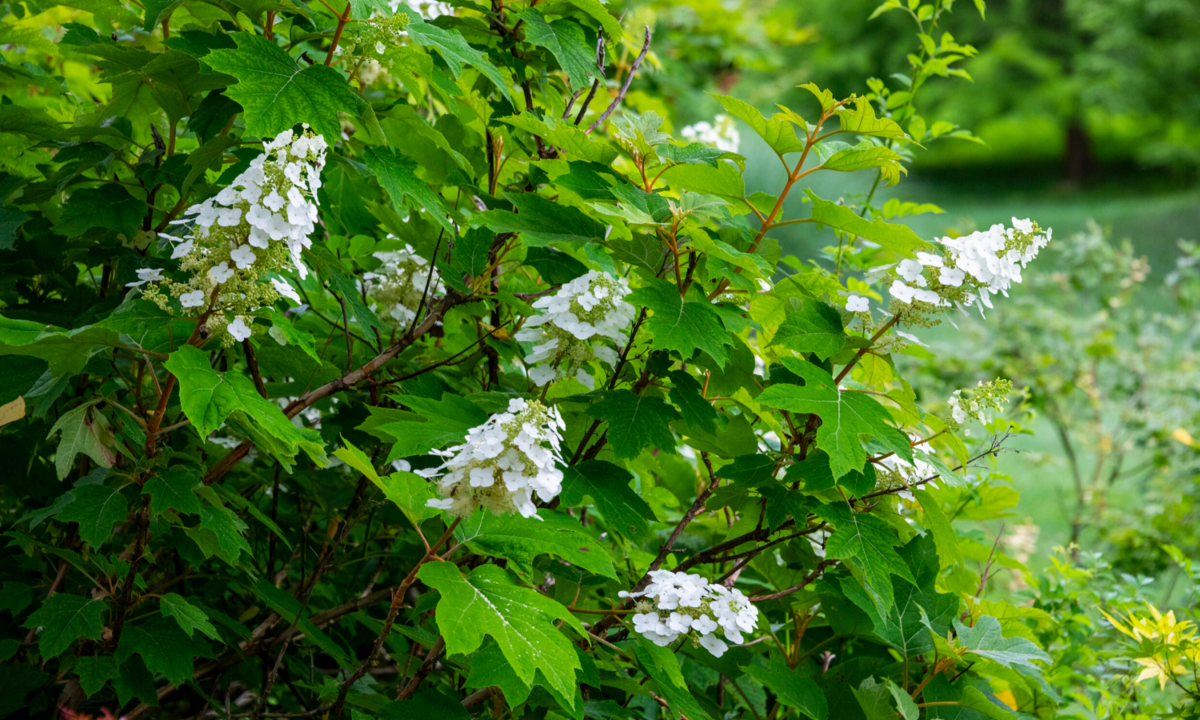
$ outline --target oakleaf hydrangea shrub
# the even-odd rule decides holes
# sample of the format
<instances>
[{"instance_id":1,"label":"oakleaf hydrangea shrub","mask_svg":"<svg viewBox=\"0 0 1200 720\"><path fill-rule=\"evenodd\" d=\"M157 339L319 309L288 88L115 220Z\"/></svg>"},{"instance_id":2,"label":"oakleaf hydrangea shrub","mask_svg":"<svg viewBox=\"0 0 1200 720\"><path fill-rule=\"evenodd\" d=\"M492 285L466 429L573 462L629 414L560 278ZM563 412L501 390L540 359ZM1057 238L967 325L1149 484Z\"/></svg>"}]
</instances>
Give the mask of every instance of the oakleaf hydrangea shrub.
<instances>
[{"instance_id":1,"label":"oakleaf hydrangea shrub","mask_svg":"<svg viewBox=\"0 0 1200 720\"><path fill-rule=\"evenodd\" d=\"M0 437L10 469L3 481L5 556L0 585L6 692L0 716L234 717L751 718L1053 716L1058 705L1039 617L997 595L987 567L1019 568L968 524L1004 515L1013 494L991 462L1021 425L1006 414L1013 385L996 377L935 391L896 358L915 354L938 369L923 334L950 314L988 308L1036 268L1051 233L1028 220L933 242L914 231L875 188L900 182L920 147L970 134L961 128L932 137L917 110L927 83L948 83L975 52L947 32L949 2L905 6L920 35L905 47L912 79L869 80L847 97L809 83L757 107L723 93L697 118L672 105L676 48L654 32L661 6L581 2L222 4L172 3L5 7L0 214ZM828 250L782 248L783 226L806 222L828 237ZM818 195L828 172L848 173L864 190L835 203ZM751 132L770 150L774 187L748 188L746 178L771 176L749 152Z\"/></svg>"}]
</instances>

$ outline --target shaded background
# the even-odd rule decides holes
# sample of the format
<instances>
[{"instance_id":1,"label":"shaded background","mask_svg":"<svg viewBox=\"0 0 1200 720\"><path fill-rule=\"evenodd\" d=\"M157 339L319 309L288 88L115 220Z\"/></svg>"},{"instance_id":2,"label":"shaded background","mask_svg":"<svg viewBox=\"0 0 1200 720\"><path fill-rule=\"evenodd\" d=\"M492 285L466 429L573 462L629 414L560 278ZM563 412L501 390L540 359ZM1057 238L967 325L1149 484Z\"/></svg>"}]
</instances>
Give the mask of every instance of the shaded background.
<instances>
[{"instance_id":1,"label":"shaded background","mask_svg":"<svg viewBox=\"0 0 1200 720\"><path fill-rule=\"evenodd\" d=\"M933 78L920 92L917 111L929 122L947 120L977 139L939 139L916 151L908 176L895 187L880 186L872 205L891 199L936 204L946 212L903 218L927 240L1029 217L1054 230L1057 242L1031 266L1017 295L1024 312L986 324L969 317L921 333L934 347L953 379L971 380L966 368L992 353L1012 351L994 338L998 326L1021 327L1043 351L1047 377L1026 377L1005 362L987 363L980 380L1008 371L1018 388L1036 382L1034 416L1014 411L1036 434L1016 437L998 463L1021 495L1004 535L1012 543L1013 526L1029 520L1039 529L1028 564L1036 576L1054 547L1074 540L1105 553L1121 572L1155 577L1170 564L1159 546L1169 542L1195 552L1194 450L1182 445L1172 427L1195 433L1199 405L1193 388L1153 395L1152 408L1122 376L1178 373L1182 379L1195 371L1193 306L1172 274L1195 263L1178 241L1200 238L1200 3L1190 0L992 0L983 20L970 0L959 0L931 35L938 41L944 31L978 52L959 64L971 78ZM893 91L904 89L896 75L910 72L906 56L918 47L913 19L898 9L870 19L876 0L783 0L752 2L658 0L630 7L624 24L631 32L652 26L657 65L645 77L656 91L630 94L632 105L674 118L676 127L713 118L722 108L707 92L731 93L771 115L777 102L812 117L816 103L798 85L813 81L838 96L868 92L865 77L881 78ZM784 172L765 144L743 124L739 152L747 157L747 191L779 192ZM821 250L838 242L828 230L798 224L773 231L787 254L828 265ZM817 195L861 205L875 178L871 172L813 175ZM1066 238L1089 230L1116 253L1111 257L1071 260L1074 274L1054 276L1064 261ZM1180 352L1149 353L1139 335L1138 314L1117 317L1120 305L1163 317L1155 340ZM784 218L808 216L798 192L785 205ZM1156 577L1164 603L1172 600L1173 578ZM1062 305L1056 317L1041 317L1029 304ZM1078 486L1059 427L1064 423L1075 457ZM1061 409L1058 426L1047 419L1046 404ZM1113 440L1125 443L1115 472ZM1128 369L1144 356L1157 367ZM989 543L1002 528L980 528ZM1085 385L1093 367L1101 389ZM1090 366L1077 361L1093 354L1103 359ZM1114 349L1095 352L1098 337ZM1071 290L1057 294L1052 278ZM1061 361L1063 378L1052 376Z\"/></svg>"}]
</instances>

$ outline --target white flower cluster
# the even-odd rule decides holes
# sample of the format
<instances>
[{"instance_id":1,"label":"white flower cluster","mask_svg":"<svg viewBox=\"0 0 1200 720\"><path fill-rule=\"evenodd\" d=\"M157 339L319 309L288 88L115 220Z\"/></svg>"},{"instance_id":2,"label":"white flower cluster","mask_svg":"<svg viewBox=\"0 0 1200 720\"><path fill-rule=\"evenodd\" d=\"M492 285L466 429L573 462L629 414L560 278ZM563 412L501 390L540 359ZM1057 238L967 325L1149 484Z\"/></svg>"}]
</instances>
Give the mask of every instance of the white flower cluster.
<instances>
[{"instance_id":1,"label":"white flower cluster","mask_svg":"<svg viewBox=\"0 0 1200 720\"><path fill-rule=\"evenodd\" d=\"M191 232L188 238L162 236L177 243L170 258L180 260L180 269L191 275L187 282L171 282L157 269L140 269L134 287L150 283L144 294L165 309L169 304L168 295L176 297L184 309L199 316L212 302L214 311L207 322L210 331L240 341L250 336L247 314L284 296L299 304L299 295L284 279L264 276L293 266L303 279L308 273L300 254L312 244L309 236L319 215L316 201L327 145L323 137L307 132L296 134L289 130L264 145L264 153L251 161L250 166L215 196L189 208L175 224L188 226Z\"/></svg>"},{"instance_id":2,"label":"white flower cluster","mask_svg":"<svg viewBox=\"0 0 1200 720\"><path fill-rule=\"evenodd\" d=\"M990 419L989 410L1000 410L1013 389L1011 381L1004 379L997 379L987 383L979 382L975 388L964 390L955 390L948 400L954 422L961 424L973 419L986 424Z\"/></svg>"},{"instance_id":3,"label":"white flower cluster","mask_svg":"<svg viewBox=\"0 0 1200 720\"><path fill-rule=\"evenodd\" d=\"M594 388L594 378L582 365L596 359L614 368L619 358L615 350L599 342L587 343L593 338L607 338L617 342L627 340L623 329L634 319L635 309L623 300L631 291L625 278L614 278L602 272L592 271L565 284L553 295L540 298L532 306L544 312L527 320L523 329L514 336L517 341L538 343L524 361L531 366L528 376L539 386L568 375L573 370L577 379L587 387Z\"/></svg>"},{"instance_id":4,"label":"white flower cluster","mask_svg":"<svg viewBox=\"0 0 1200 720\"><path fill-rule=\"evenodd\" d=\"M757 624L758 610L741 591L709 583L706 578L663 570L656 570L650 573L652 582L642 591L633 593L621 592L620 597L648 598L637 605L638 613L633 615L634 629L659 646L666 646L685 634L717 657L722 656L729 646L715 633L720 629L725 639L735 644L744 643L743 632L752 632Z\"/></svg>"},{"instance_id":5,"label":"white flower cluster","mask_svg":"<svg viewBox=\"0 0 1200 720\"><path fill-rule=\"evenodd\" d=\"M702 121L682 128L680 132L681 137L691 142L697 142L711 146L726 152L737 152L740 144L740 134L732 117L722 114L717 114L712 123Z\"/></svg>"},{"instance_id":6,"label":"white flower cluster","mask_svg":"<svg viewBox=\"0 0 1200 720\"><path fill-rule=\"evenodd\" d=\"M407 244L400 250L373 253L383 264L374 271L365 273L363 277L365 291L377 304L382 316L389 319L397 326L404 326L411 323L426 291L426 283L429 282L428 299L441 292L440 277L436 269L431 269L428 261L418 255L411 245Z\"/></svg>"},{"instance_id":7,"label":"white flower cluster","mask_svg":"<svg viewBox=\"0 0 1200 720\"><path fill-rule=\"evenodd\" d=\"M892 298L904 304L911 304L914 300L936 306L949 306L951 299L969 307L977 300L988 309L992 307L990 296L997 294L1006 294L1011 285L1022 281L1021 271L1051 239L1051 231L1042 232L1033 221L1012 219L1013 227L1007 228L1002 224L994 225L986 231L979 231L957 238L945 237L939 240L946 254L917 253L917 258L903 260L894 270L898 276L889 289Z\"/></svg>"},{"instance_id":8,"label":"white flower cluster","mask_svg":"<svg viewBox=\"0 0 1200 720\"><path fill-rule=\"evenodd\" d=\"M318 216L317 194L321 184L320 172L324 166L327 144L323 136L306 133L296 135L289 129L264 145L264 153L251 161L250 166L227 187L212 198L187 210L184 216L194 216L194 237L175 248L172 258L186 257L201 246L206 236L217 234L213 228L246 228L245 242L229 247L230 259L209 271L217 283L229 278L236 269L248 269L256 260L254 249L267 250L273 242L285 244L301 280L306 277L308 271L301 258L301 252L311 246L310 236Z\"/></svg>"},{"instance_id":9,"label":"white flower cluster","mask_svg":"<svg viewBox=\"0 0 1200 720\"><path fill-rule=\"evenodd\" d=\"M441 477L439 491L443 499L428 500L426 504L464 518L482 507L496 514L518 512L525 517L537 517L533 497L534 493L543 501L549 501L559 494L563 479L560 445L565 424L557 408L547 408L537 401L529 402L523 399L511 399L507 412L493 415L485 423L470 430L463 444L433 454L448 458L440 467L417 473L427 477Z\"/></svg>"}]
</instances>

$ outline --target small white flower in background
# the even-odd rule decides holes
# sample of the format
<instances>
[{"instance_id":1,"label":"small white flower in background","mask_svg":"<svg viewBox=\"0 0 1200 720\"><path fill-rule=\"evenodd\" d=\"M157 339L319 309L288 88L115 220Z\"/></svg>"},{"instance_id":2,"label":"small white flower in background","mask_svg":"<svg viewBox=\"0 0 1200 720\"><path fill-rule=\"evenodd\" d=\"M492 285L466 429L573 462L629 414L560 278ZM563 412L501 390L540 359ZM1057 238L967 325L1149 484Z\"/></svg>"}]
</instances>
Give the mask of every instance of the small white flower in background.
<instances>
[{"instance_id":1,"label":"small white flower in background","mask_svg":"<svg viewBox=\"0 0 1200 720\"><path fill-rule=\"evenodd\" d=\"M205 303L205 294L200 289L192 292L186 293L179 296L181 306L185 308L194 307L202 307Z\"/></svg>"},{"instance_id":2,"label":"small white flower in background","mask_svg":"<svg viewBox=\"0 0 1200 720\"><path fill-rule=\"evenodd\" d=\"M397 326L410 324L414 318L422 298L426 296L426 282L430 283L426 300L428 306L431 298L443 292L438 271L433 268L431 277L429 262L417 254L412 246L406 244L401 250L374 253L374 257L383 263L377 270L363 274L364 290L376 303L380 315Z\"/></svg>"},{"instance_id":3,"label":"small white flower in background","mask_svg":"<svg viewBox=\"0 0 1200 720\"><path fill-rule=\"evenodd\" d=\"M216 284L220 284L224 283L235 274L235 270L229 267L228 262L222 261L220 264L209 269L209 276Z\"/></svg>"},{"instance_id":4,"label":"small white flower in background","mask_svg":"<svg viewBox=\"0 0 1200 720\"><path fill-rule=\"evenodd\" d=\"M846 305L846 309L851 312L865 312L869 310L869 298L855 294L852 294L847 297Z\"/></svg>"},{"instance_id":5,"label":"small white flower in background","mask_svg":"<svg viewBox=\"0 0 1200 720\"><path fill-rule=\"evenodd\" d=\"M230 257L238 269L248 269L255 261L257 257L249 245L242 245L231 252Z\"/></svg>"},{"instance_id":6,"label":"small white flower in background","mask_svg":"<svg viewBox=\"0 0 1200 720\"><path fill-rule=\"evenodd\" d=\"M425 473L427 477L440 477L439 492L444 499L427 501L427 506L449 511L458 517L466 517L482 507L496 514L517 512L526 517L537 517L533 495L547 503L559 494L563 479L560 445L565 424L557 408L543 406L540 402L514 399L509 402L508 411L491 416L487 422L470 430L464 444L432 453L448 459L433 472Z\"/></svg>"},{"instance_id":7,"label":"small white flower in background","mask_svg":"<svg viewBox=\"0 0 1200 720\"><path fill-rule=\"evenodd\" d=\"M906 304L910 304L915 296L916 290L910 287L899 280L895 280L889 290L890 294L893 299Z\"/></svg>"},{"instance_id":8,"label":"small white flower in background","mask_svg":"<svg viewBox=\"0 0 1200 720\"><path fill-rule=\"evenodd\" d=\"M711 584L703 577L663 570L656 570L650 573L651 583L641 592L620 592L619 597L647 598L636 605L637 612L633 617L635 630L659 646L667 646L684 634L718 658L729 648L726 640L734 644L744 643L743 633L753 631L757 625L758 611L745 595L736 589L730 590L719 584ZM715 635L719 629L725 638Z\"/></svg>"},{"instance_id":9,"label":"small white flower in background","mask_svg":"<svg viewBox=\"0 0 1200 720\"><path fill-rule=\"evenodd\" d=\"M589 362L597 360L614 368L619 357L614 350L598 342L585 342L598 336L618 342L626 341L624 329L634 318L636 311L624 299L631 291L626 280L597 271L592 271L565 284L553 295L540 298L533 303L533 307L544 312L527 320L523 328L514 336L517 341L536 343L532 351L524 360L530 367L529 376L539 387L560 378L574 376L587 387L594 387L594 377L582 367Z\"/></svg>"},{"instance_id":10,"label":"small white flower in background","mask_svg":"<svg viewBox=\"0 0 1200 720\"><path fill-rule=\"evenodd\" d=\"M957 268L949 268L943 267L939 274L939 282L945 285L956 287L961 287L966 274L961 270Z\"/></svg>"},{"instance_id":11,"label":"small white flower in background","mask_svg":"<svg viewBox=\"0 0 1200 720\"><path fill-rule=\"evenodd\" d=\"M233 322L229 323L227 327L227 331L237 342L241 342L249 338L252 334L251 330L245 323L243 318L240 316L235 318Z\"/></svg>"},{"instance_id":12,"label":"small white flower in background","mask_svg":"<svg viewBox=\"0 0 1200 720\"><path fill-rule=\"evenodd\" d=\"M283 280L275 278L271 278L271 283L279 295L292 301L297 304L301 303L301 299L298 293L290 284Z\"/></svg>"},{"instance_id":13,"label":"small white flower in background","mask_svg":"<svg viewBox=\"0 0 1200 720\"><path fill-rule=\"evenodd\" d=\"M740 134L732 117L722 114L716 115L713 122L702 121L682 128L679 135L686 140L709 145L725 152L737 152L740 144Z\"/></svg>"},{"instance_id":14,"label":"small white flower in background","mask_svg":"<svg viewBox=\"0 0 1200 720\"><path fill-rule=\"evenodd\" d=\"M161 269L153 268L143 268L136 270L139 281L127 283L125 287L138 287L149 282L154 282L162 280L163 278Z\"/></svg>"}]
</instances>

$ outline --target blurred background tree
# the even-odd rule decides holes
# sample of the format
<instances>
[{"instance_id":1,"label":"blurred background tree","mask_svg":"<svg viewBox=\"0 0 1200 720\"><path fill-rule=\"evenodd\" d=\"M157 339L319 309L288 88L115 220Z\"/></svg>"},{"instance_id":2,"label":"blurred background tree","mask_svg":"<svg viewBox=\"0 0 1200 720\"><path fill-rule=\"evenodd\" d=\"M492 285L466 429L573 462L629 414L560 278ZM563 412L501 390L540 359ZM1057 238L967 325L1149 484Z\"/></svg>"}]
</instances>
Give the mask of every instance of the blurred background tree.
<instances>
[{"instance_id":1,"label":"blurred background tree","mask_svg":"<svg viewBox=\"0 0 1200 720\"><path fill-rule=\"evenodd\" d=\"M1195 131L1200 124L1200 4L1190 0L1004 0L988 3L986 21L965 1L936 30L970 38L979 51L969 70L975 87L967 91L931 88L924 99L929 114L972 129L991 147L959 143L943 146L920 158L918 167L1019 166L1039 165L1041 171L1081 183L1093 181L1101 168L1129 167L1170 171L1173 179L1193 179L1200 162L1200 142ZM634 8L626 19L630 25L651 24L657 35L658 60L667 71L656 75L684 120L692 123L720 110L705 92L735 92L754 105L792 104L802 97L795 86L811 81L840 93L866 92L859 78L873 75L895 85L892 75L908 66L903 48L918 51L909 19L901 12L872 16L877 0L701 0L663 0Z\"/></svg>"},{"instance_id":2,"label":"blurred background tree","mask_svg":"<svg viewBox=\"0 0 1200 720\"><path fill-rule=\"evenodd\" d=\"M1196 0L992 0L982 18L976 3L960 0L925 28L935 45L948 33L975 46L957 65L966 77L930 78L913 107L906 107L913 56L925 56L907 2L868 0L655 0L627 5L626 28L652 27L655 39L648 82L657 84L666 103L633 94L634 106L666 115L677 126L713 121L723 110L708 93L730 93L771 114L778 103L802 109L813 100L797 86L811 81L841 94L865 94L914 133L914 112L929 133L909 166L911 178L896 189L838 177L824 179L819 193L880 214L917 211L905 201L933 200L910 224L927 238L962 233L1008 220L1018 208L1055 230L1055 260L1032 270L1028 286L984 325L966 317L955 320L971 340L938 347L942 357L997 358L988 371L1028 390L1019 412L1037 431L1016 444L1024 451L999 461L1022 495L1003 539L1006 545L1021 545L1035 573L1048 566L1051 548L1073 542L1104 553L1106 565L1122 577L1146 577L1156 602L1187 602L1191 591L1171 553L1195 556L1200 420L1197 320L1200 256L1194 243L1200 221L1200 7ZM780 244L800 262L837 263L836 239L814 227L796 225L779 229ZM770 151L743 126L739 152L757 161ZM746 177L748 192L778 184L770 174ZM940 377L947 392L987 377ZM798 203L784 208L790 218L808 214ZM980 528L988 544L1001 528ZM935 142L928 131L943 122Z\"/></svg>"}]
</instances>

